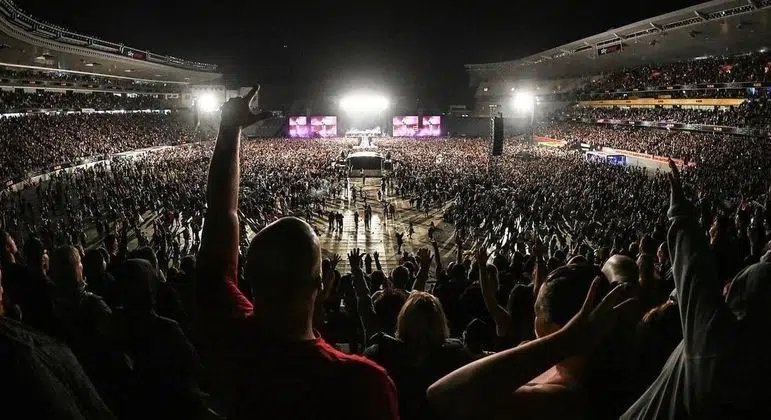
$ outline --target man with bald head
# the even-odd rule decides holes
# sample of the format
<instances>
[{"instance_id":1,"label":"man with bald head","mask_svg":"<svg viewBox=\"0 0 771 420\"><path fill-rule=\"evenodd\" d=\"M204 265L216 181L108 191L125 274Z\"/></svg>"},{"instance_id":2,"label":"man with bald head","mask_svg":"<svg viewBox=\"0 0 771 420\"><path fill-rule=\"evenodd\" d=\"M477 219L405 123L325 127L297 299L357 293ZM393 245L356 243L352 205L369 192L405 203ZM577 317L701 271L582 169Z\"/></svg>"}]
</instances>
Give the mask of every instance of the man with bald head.
<instances>
[{"instance_id":1,"label":"man with bald head","mask_svg":"<svg viewBox=\"0 0 771 420\"><path fill-rule=\"evenodd\" d=\"M229 419L275 418L280 419L398 419L396 391L392 381L381 367L366 359L337 351L313 331L314 307L323 289L321 255L317 237L310 225L297 218L283 218L262 229L251 242L247 255L244 276L251 286L254 297L251 303L238 289L238 248L239 240L238 199L240 178L239 153L241 128L267 117L270 113L252 114L250 104L258 89L253 89L245 98L232 98L223 106L220 129L209 172L207 195L208 207L197 265L197 300L196 331L201 337L201 352L210 371L216 404Z\"/></svg>"},{"instance_id":2,"label":"man with bald head","mask_svg":"<svg viewBox=\"0 0 771 420\"><path fill-rule=\"evenodd\" d=\"M262 328L292 333L301 339L313 339L312 323L313 304L323 287L322 281L321 254L317 237L311 226L302 220L292 217L287 217L278 220L261 230L251 242L246 259L245 276L254 293L254 314L270 321Z\"/></svg>"},{"instance_id":3,"label":"man with bald head","mask_svg":"<svg viewBox=\"0 0 771 420\"><path fill-rule=\"evenodd\" d=\"M619 254L615 254L608 259L602 266L602 272L610 283L628 284L637 288L639 279L639 271L636 261L627 256Z\"/></svg>"}]
</instances>

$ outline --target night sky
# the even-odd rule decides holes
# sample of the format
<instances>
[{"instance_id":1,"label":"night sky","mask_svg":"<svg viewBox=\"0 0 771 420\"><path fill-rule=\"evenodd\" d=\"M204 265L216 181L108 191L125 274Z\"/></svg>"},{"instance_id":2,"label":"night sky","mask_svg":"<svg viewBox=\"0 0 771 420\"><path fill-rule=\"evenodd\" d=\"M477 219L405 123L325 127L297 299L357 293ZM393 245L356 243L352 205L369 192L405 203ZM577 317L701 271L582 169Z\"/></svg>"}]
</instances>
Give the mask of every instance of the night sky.
<instances>
[{"instance_id":1,"label":"night sky","mask_svg":"<svg viewBox=\"0 0 771 420\"><path fill-rule=\"evenodd\" d=\"M124 2L96 0L42 1L38 0L15 0L19 6L37 18L91 35L132 47L220 65L230 84L245 85L256 82L317 88L342 89L366 85L377 86L388 92L416 94L444 104L461 101L468 83L463 64L515 59L616 27L699 3L695 1L674 0L654 2L565 1L451 2L438 3L414 2L404 4L377 1L327 2L238 1L228 0L175 2L156 0L135 0Z\"/></svg>"}]
</instances>

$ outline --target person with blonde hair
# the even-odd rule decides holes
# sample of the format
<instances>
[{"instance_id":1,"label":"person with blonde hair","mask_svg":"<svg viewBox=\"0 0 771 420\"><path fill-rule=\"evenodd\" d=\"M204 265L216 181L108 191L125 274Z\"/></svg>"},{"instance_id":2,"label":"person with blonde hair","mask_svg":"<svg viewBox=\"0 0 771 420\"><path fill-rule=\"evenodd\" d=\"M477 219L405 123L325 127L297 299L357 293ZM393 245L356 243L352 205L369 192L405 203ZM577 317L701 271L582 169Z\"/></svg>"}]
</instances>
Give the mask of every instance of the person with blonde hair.
<instances>
[{"instance_id":1,"label":"person with blonde hair","mask_svg":"<svg viewBox=\"0 0 771 420\"><path fill-rule=\"evenodd\" d=\"M444 375L472 361L475 357L468 351L460 340L450 338L450 333L445 312L438 298L431 294L418 290L413 290L397 315L395 336L381 332L373 336L364 354L385 368L394 381L398 390L400 415L401 419L417 419L430 418L432 415L426 399L426 390L429 385ZM361 276L358 250L354 250L349 256L353 276Z\"/></svg>"},{"instance_id":2,"label":"person with blonde hair","mask_svg":"<svg viewBox=\"0 0 771 420\"><path fill-rule=\"evenodd\" d=\"M428 293L420 291L414 291L405 302L398 315L397 321L396 338L404 342L408 349L412 350L418 361L430 354L433 349L443 346L449 337L449 329L446 317L441 304L436 297Z\"/></svg>"}]
</instances>

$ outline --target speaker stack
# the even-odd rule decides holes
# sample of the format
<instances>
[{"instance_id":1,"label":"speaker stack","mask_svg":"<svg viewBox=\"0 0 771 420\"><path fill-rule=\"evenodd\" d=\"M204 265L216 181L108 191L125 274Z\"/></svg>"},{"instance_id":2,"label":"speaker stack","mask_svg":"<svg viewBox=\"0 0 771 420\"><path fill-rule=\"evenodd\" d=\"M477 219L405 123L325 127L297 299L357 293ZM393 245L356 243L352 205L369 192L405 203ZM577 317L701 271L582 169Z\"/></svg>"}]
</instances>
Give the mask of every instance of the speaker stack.
<instances>
[{"instance_id":1,"label":"speaker stack","mask_svg":"<svg viewBox=\"0 0 771 420\"><path fill-rule=\"evenodd\" d=\"M501 116L491 117L492 150L492 156L501 156L503 151L504 128L503 119Z\"/></svg>"}]
</instances>

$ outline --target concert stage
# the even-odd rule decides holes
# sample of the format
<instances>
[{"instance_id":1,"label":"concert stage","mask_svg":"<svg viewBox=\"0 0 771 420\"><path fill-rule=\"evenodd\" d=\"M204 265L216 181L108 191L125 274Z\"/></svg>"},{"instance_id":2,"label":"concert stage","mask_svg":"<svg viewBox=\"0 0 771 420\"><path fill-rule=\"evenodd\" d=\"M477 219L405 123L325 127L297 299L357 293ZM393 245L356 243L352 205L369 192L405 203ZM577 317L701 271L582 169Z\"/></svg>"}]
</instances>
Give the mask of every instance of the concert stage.
<instances>
[{"instance_id":1,"label":"concert stage","mask_svg":"<svg viewBox=\"0 0 771 420\"><path fill-rule=\"evenodd\" d=\"M363 174L368 177L378 177L382 176L383 170L384 157L381 153L373 151L356 151L349 153L346 159L346 164L348 168L349 177L359 177Z\"/></svg>"}]
</instances>

